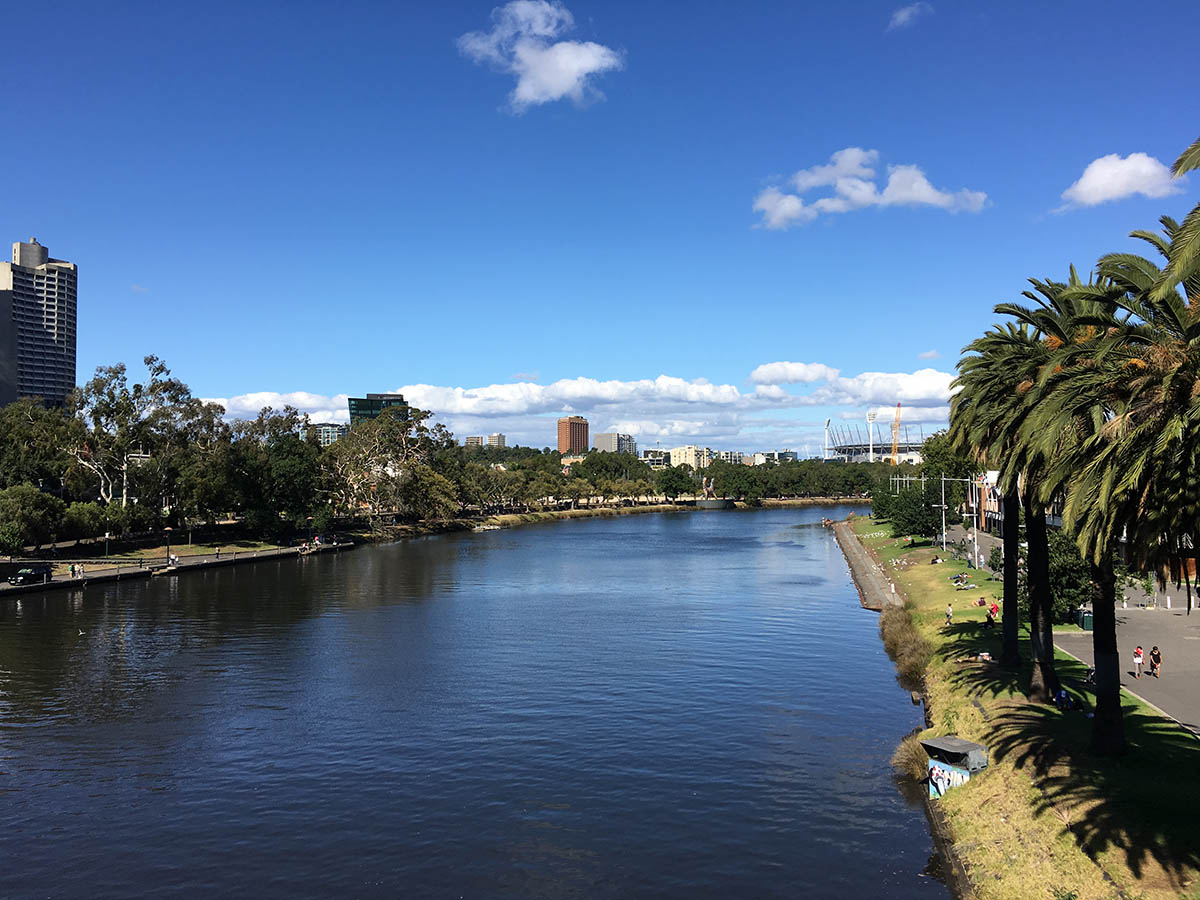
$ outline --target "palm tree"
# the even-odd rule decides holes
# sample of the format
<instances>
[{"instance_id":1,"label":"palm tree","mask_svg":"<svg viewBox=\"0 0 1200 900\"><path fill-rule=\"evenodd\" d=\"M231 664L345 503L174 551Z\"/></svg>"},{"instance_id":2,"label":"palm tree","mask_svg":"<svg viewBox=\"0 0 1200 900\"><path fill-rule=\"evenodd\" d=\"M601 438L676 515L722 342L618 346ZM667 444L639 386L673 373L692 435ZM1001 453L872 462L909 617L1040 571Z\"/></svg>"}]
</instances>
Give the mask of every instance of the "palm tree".
<instances>
[{"instance_id":1,"label":"palm tree","mask_svg":"<svg viewBox=\"0 0 1200 900\"><path fill-rule=\"evenodd\" d=\"M1012 406L1020 401L1019 384L1028 379L1024 371L1039 351L1026 326L1009 324L994 327L967 347L958 365L959 373L954 386L961 389L952 397L949 436L954 450L971 454L980 465L1000 468L1011 454L1018 418ZM1004 585L1001 664L1007 666L1019 666L1018 633L1019 605L1018 589L1020 497L1017 478L1010 474L1001 481L1003 519Z\"/></svg>"},{"instance_id":2,"label":"palm tree","mask_svg":"<svg viewBox=\"0 0 1200 900\"><path fill-rule=\"evenodd\" d=\"M1173 251L1159 281L1153 288L1151 300L1162 301L1175 291L1176 286L1190 278L1200 277L1200 203L1185 218L1173 241ZM1200 139L1196 139L1176 160L1171 170L1173 176L1179 177L1186 173L1200 168ZM1195 297L1196 293L1192 290L1186 290L1187 297Z\"/></svg>"},{"instance_id":3,"label":"palm tree","mask_svg":"<svg viewBox=\"0 0 1200 900\"><path fill-rule=\"evenodd\" d=\"M1093 591L1093 652L1096 677L1096 706L1093 722L1092 747L1102 754L1118 753L1126 747L1120 701L1120 668L1116 629L1116 580L1114 568L1115 547L1122 534L1120 524L1130 518L1130 495L1108 491L1116 471L1112 453L1114 428L1119 428L1120 398L1108 390L1112 384L1111 358L1102 351L1105 343L1110 341L1105 332L1097 332L1056 353L1041 394L1041 405L1029 424L1043 440L1054 444L1044 482L1044 490L1065 496L1063 523L1075 536L1087 560Z\"/></svg>"},{"instance_id":4,"label":"palm tree","mask_svg":"<svg viewBox=\"0 0 1200 900\"><path fill-rule=\"evenodd\" d=\"M1100 282L1070 287L1066 297L1075 304L1074 333L1080 338L1059 351L1047 382L1043 434L1059 427L1076 438L1057 455L1057 469L1048 482L1065 492L1064 523L1073 529L1092 574L1097 702L1091 741L1096 752L1117 753L1125 747L1120 695L1120 666L1116 634L1114 553L1122 534L1127 537L1132 562L1158 567L1166 561L1187 580L1186 566L1178 564L1186 543L1182 535L1196 536L1200 498L1196 482L1200 413L1193 407L1200 392L1200 317L1194 304L1185 300L1173 289L1156 301L1156 292L1165 275L1153 262L1132 254L1109 254L1099 261ZM1164 236L1139 230L1131 235L1148 242L1170 261L1182 228L1164 216ZM1194 290L1199 271L1184 279L1185 290Z\"/></svg>"},{"instance_id":5,"label":"palm tree","mask_svg":"<svg viewBox=\"0 0 1200 900\"><path fill-rule=\"evenodd\" d=\"M1013 407L1013 438L1008 447L1002 471L1004 477L1020 482L1026 529L1031 648L1033 659L1029 697L1047 703L1061 686L1053 663L1053 604L1049 576L1049 552L1046 525L1046 507L1058 497L1059 487L1049 477L1063 448L1060 443L1070 434L1042 421L1047 407L1045 396L1048 375L1054 374L1058 352L1088 332L1080 332L1076 321L1082 309L1067 292L1085 286L1072 266L1067 283L1029 279L1033 289L1021 292L1033 305L1006 303L996 305L995 312L1013 317L1029 332L1030 344L1021 382L1017 383L1016 396L1020 399ZM1095 306L1081 307L1091 313Z\"/></svg>"},{"instance_id":6,"label":"palm tree","mask_svg":"<svg viewBox=\"0 0 1200 900\"><path fill-rule=\"evenodd\" d=\"M1153 262L1132 254L1108 254L1100 259L1099 270L1110 282L1113 302L1129 316L1113 334L1107 359L1121 361L1122 368L1113 386L1122 388L1127 411L1122 418L1121 476L1113 488L1141 495L1133 520L1123 524L1144 565L1168 566L1177 581L1186 581L1188 614L1194 606L1184 555L1200 563L1200 485L1195 484L1200 474L1197 442L1200 438L1200 409L1194 408L1200 389L1200 268L1196 268L1179 282L1183 295L1173 286L1163 294L1160 289L1169 276ZM1166 216L1162 217L1163 235L1138 230L1130 234L1154 246L1171 267L1186 239L1185 228Z\"/></svg>"}]
</instances>

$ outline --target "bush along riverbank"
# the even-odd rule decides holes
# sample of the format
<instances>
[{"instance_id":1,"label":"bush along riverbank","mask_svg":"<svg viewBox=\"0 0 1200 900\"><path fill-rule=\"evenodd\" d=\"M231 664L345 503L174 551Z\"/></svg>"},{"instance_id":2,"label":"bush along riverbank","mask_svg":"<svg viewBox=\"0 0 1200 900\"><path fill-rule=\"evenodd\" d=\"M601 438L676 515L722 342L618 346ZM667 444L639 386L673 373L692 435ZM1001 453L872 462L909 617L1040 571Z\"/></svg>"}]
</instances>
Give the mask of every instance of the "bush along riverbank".
<instances>
[{"instance_id":1,"label":"bush along riverbank","mask_svg":"<svg viewBox=\"0 0 1200 900\"><path fill-rule=\"evenodd\" d=\"M967 882L954 890L986 900L1094 900L1156 900L1171 897L1200 898L1200 820L1194 814L1195 798L1200 797L1200 741L1128 694L1122 696L1131 751L1120 758L1097 758L1089 752L1091 694L1085 683L1086 668L1066 654L1056 653L1056 670L1082 709L1061 710L1026 701L1030 675L1028 631L1022 627L1021 667L1010 671L989 658L1000 657L1000 627L985 627L985 609L974 604L980 597L999 602L1003 583L954 559L933 566L934 547L891 537L867 516L850 520L856 536L875 557L906 601L881 615L881 635L905 688L923 693L928 728L903 740L892 760L898 771L917 780L925 776L927 757L917 741L924 737L953 734L988 746L990 767L937 801L931 817L937 838L947 842L952 870L957 859ZM968 571L974 588L956 591L950 578ZM953 606L953 623L946 625L946 604Z\"/></svg>"}]
</instances>

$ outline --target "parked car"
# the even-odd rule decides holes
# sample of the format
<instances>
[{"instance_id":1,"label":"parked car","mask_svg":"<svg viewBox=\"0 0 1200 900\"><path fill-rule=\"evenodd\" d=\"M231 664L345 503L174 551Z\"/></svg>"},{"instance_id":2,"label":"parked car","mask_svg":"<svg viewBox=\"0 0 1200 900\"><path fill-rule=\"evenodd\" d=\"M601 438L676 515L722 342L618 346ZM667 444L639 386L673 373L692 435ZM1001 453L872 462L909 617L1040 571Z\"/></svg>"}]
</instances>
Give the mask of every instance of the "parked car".
<instances>
[{"instance_id":1,"label":"parked car","mask_svg":"<svg viewBox=\"0 0 1200 900\"><path fill-rule=\"evenodd\" d=\"M47 583L52 579L53 567L48 564L40 564L21 568L7 579L10 585L15 585Z\"/></svg>"}]
</instances>

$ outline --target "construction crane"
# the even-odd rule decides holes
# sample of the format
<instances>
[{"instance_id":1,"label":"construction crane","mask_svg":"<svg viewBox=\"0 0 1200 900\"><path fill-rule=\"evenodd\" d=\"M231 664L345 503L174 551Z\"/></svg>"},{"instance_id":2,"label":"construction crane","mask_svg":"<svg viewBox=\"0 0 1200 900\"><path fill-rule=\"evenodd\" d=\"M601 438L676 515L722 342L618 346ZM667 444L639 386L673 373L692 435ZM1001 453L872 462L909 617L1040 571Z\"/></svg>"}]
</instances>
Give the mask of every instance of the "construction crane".
<instances>
[{"instance_id":1,"label":"construction crane","mask_svg":"<svg viewBox=\"0 0 1200 900\"><path fill-rule=\"evenodd\" d=\"M892 426L892 442L891 459L890 461L893 466L898 466L899 440L899 436L901 420L901 405L898 401L895 416Z\"/></svg>"}]
</instances>

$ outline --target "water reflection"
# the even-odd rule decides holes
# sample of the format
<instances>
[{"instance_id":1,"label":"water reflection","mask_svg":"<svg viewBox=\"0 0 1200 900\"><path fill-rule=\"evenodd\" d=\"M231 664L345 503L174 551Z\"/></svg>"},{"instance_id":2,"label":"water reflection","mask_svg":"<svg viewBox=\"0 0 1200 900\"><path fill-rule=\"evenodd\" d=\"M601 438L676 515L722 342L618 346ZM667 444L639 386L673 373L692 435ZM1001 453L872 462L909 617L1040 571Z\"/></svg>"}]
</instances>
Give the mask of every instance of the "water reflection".
<instances>
[{"instance_id":1,"label":"water reflection","mask_svg":"<svg viewBox=\"0 0 1200 900\"><path fill-rule=\"evenodd\" d=\"M0 894L113 896L240 893L381 896L792 896L805 890L916 897L945 895L919 875L930 848L921 813L906 807L891 785L886 761L917 715L894 683L870 614L863 613L828 530L794 526L820 519L815 511L774 510L754 513L635 516L441 538L47 595L0 608L0 751L8 802L0 814L15 865L0 874Z\"/></svg>"}]
</instances>

